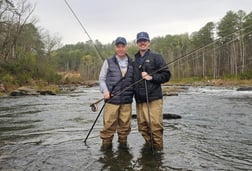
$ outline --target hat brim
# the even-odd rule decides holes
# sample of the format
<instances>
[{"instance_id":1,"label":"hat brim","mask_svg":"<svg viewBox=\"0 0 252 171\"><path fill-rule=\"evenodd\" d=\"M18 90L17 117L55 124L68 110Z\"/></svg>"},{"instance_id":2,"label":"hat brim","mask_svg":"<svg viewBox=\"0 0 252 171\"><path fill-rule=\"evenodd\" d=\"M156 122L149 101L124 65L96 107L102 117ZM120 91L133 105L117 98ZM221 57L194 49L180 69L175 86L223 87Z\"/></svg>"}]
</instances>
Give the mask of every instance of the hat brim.
<instances>
[{"instance_id":1,"label":"hat brim","mask_svg":"<svg viewBox=\"0 0 252 171\"><path fill-rule=\"evenodd\" d=\"M117 42L115 45L117 46L119 44L126 45L128 43L122 42Z\"/></svg>"},{"instance_id":2,"label":"hat brim","mask_svg":"<svg viewBox=\"0 0 252 171\"><path fill-rule=\"evenodd\" d=\"M136 40L138 41L136 42L143 41L151 41L149 39L145 38L140 38Z\"/></svg>"}]
</instances>

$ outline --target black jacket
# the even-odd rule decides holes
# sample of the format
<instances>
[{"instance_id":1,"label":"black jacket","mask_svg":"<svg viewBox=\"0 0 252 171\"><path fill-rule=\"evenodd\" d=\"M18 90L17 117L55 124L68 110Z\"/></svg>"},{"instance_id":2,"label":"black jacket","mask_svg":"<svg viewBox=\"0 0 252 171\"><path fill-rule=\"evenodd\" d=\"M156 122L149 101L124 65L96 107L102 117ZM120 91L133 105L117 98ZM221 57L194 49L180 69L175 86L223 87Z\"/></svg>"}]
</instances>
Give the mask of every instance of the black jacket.
<instances>
[{"instance_id":1,"label":"black jacket","mask_svg":"<svg viewBox=\"0 0 252 171\"><path fill-rule=\"evenodd\" d=\"M152 80L148 81L147 82L148 95L150 103L152 100L162 99L162 93L161 84L166 82L169 81L171 74L163 58L160 54L155 53L148 50L142 58L139 51L135 56L135 61L133 62L134 76L134 82L138 81L139 81L140 82L134 86L134 91L136 103L141 103L146 102L146 92L144 80L140 81L142 79L141 74L141 72L145 71L146 72L152 76ZM161 70L157 72L156 73L157 70ZM153 74L151 73L156 72ZM144 60L139 60L142 59Z\"/></svg>"}]
</instances>

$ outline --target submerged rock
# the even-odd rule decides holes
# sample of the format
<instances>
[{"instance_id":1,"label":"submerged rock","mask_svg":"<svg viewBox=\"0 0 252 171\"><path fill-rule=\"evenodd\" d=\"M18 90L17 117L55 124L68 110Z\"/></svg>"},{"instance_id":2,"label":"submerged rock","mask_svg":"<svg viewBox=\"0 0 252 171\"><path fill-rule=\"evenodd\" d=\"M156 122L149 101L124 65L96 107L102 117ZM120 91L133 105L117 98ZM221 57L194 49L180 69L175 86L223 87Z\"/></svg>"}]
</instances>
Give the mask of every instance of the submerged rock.
<instances>
[{"instance_id":1,"label":"submerged rock","mask_svg":"<svg viewBox=\"0 0 252 171\"><path fill-rule=\"evenodd\" d=\"M163 93L163 96L178 96L178 93L172 92L168 93L170 92L167 92Z\"/></svg>"},{"instance_id":2,"label":"submerged rock","mask_svg":"<svg viewBox=\"0 0 252 171\"><path fill-rule=\"evenodd\" d=\"M181 119L182 117L180 115L168 113L163 113L163 119L168 119L166 120L173 119ZM135 115L134 113L132 116L133 119L136 119L137 117L136 113Z\"/></svg>"},{"instance_id":3,"label":"submerged rock","mask_svg":"<svg viewBox=\"0 0 252 171\"><path fill-rule=\"evenodd\" d=\"M56 93L50 90L41 90L43 91L39 91L40 95L56 95Z\"/></svg>"},{"instance_id":4,"label":"submerged rock","mask_svg":"<svg viewBox=\"0 0 252 171\"><path fill-rule=\"evenodd\" d=\"M252 91L252 87L239 87L241 88L237 88L237 91Z\"/></svg>"}]
</instances>

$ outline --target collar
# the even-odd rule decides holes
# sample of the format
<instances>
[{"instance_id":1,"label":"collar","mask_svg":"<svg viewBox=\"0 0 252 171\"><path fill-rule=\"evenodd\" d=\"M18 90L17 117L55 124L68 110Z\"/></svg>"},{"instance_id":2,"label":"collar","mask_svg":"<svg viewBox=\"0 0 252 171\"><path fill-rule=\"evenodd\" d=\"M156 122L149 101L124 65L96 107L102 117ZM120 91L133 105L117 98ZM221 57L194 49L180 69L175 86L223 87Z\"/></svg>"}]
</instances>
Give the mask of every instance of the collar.
<instances>
[{"instance_id":1,"label":"collar","mask_svg":"<svg viewBox=\"0 0 252 171\"><path fill-rule=\"evenodd\" d=\"M115 54L114 54L112 59L114 62L123 61L130 61L130 59L127 53L124 58L120 58Z\"/></svg>"},{"instance_id":2,"label":"collar","mask_svg":"<svg viewBox=\"0 0 252 171\"><path fill-rule=\"evenodd\" d=\"M140 58L141 57L145 57L149 55L150 51L150 49L149 49L145 52L144 56L141 56L140 51L138 51L135 55L135 57Z\"/></svg>"},{"instance_id":3,"label":"collar","mask_svg":"<svg viewBox=\"0 0 252 171\"><path fill-rule=\"evenodd\" d=\"M125 57L121 58L116 55L115 56L118 62L119 61L128 61L128 58L126 54Z\"/></svg>"}]
</instances>

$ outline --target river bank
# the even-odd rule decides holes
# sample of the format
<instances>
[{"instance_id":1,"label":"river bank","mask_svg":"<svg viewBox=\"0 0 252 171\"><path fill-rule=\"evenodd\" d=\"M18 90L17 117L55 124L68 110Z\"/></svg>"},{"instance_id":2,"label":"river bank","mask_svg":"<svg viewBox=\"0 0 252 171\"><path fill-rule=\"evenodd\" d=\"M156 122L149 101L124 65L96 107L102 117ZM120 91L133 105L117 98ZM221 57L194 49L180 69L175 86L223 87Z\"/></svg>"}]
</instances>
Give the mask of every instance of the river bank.
<instances>
[{"instance_id":1,"label":"river bank","mask_svg":"<svg viewBox=\"0 0 252 171\"><path fill-rule=\"evenodd\" d=\"M93 80L81 81L78 77L74 77L74 79L70 79L65 77L65 79L58 84L49 84L40 80L36 80L29 83L25 85L19 86L21 85L8 84L0 83L0 96L7 96L11 95L15 96L20 95L55 95L60 93L64 93L69 91L73 91L76 87L80 86L89 87L98 86L98 80ZM233 88L237 88L237 90L241 89L251 91L252 87L252 80L225 79L200 80L184 79L182 80L172 80L164 84L165 88L163 89L164 95L173 95L178 92L182 91L188 86L192 86L196 87L201 86L209 86Z\"/></svg>"},{"instance_id":2,"label":"river bank","mask_svg":"<svg viewBox=\"0 0 252 171\"><path fill-rule=\"evenodd\" d=\"M186 79L178 80L172 80L165 84L168 85L182 85L199 86L216 86L233 87L251 87L252 85L252 79L247 80L235 79L199 79L197 80L190 78Z\"/></svg>"}]
</instances>

